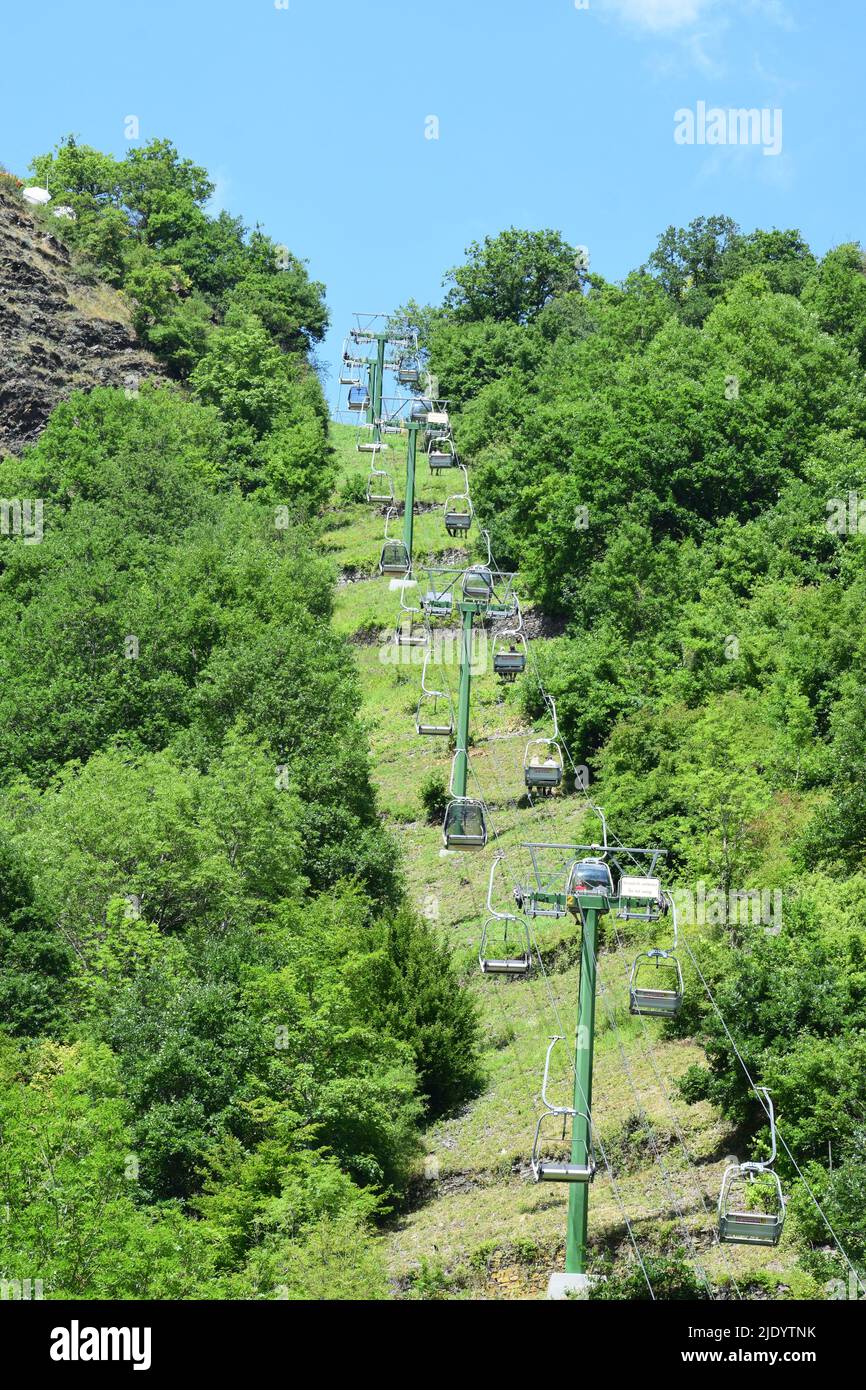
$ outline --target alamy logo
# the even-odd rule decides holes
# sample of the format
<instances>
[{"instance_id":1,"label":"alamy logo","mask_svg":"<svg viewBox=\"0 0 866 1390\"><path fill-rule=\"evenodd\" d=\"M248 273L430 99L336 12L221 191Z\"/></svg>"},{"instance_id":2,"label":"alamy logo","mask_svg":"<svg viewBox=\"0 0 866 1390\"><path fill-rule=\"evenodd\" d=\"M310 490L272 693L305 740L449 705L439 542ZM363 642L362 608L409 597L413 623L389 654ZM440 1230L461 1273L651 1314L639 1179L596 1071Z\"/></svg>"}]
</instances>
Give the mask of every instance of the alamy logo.
<instances>
[{"instance_id":1,"label":"alamy logo","mask_svg":"<svg viewBox=\"0 0 866 1390\"><path fill-rule=\"evenodd\" d=\"M861 498L856 491L849 491L846 498L830 498L826 504L827 519L824 526L830 534L843 536L862 534L866 533L866 498Z\"/></svg>"},{"instance_id":2,"label":"alamy logo","mask_svg":"<svg viewBox=\"0 0 866 1390\"><path fill-rule=\"evenodd\" d=\"M24 544L39 544L43 538L43 499L10 499L0 498L0 533L4 536L22 536Z\"/></svg>"},{"instance_id":3,"label":"alamy logo","mask_svg":"<svg viewBox=\"0 0 866 1390\"><path fill-rule=\"evenodd\" d=\"M705 101L697 101L696 109L682 108L675 112L674 141L681 145L761 145L764 156L776 156L782 153L783 133L783 113L781 108L707 108Z\"/></svg>"},{"instance_id":4,"label":"alamy logo","mask_svg":"<svg viewBox=\"0 0 866 1390\"><path fill-rule=\"evenodd\" d=\"M703 880L695 884L695 892L687 888L674 888L671 893L680 923L685 926L725 925L734 926L762 925L771 934L776 935L781 931L783 923L783 894L781 889L731 889L727 892L721 889L707 887Z\"/></svg>"},{"instance_id":5,"label":"alamy logo","mask_svg":"<svg viewBox=\"0 0 866 1390\"><path fill-rule=\"evenodd\" d=\"M81 1326L77 1319L73 1319L69 1327L55 1327L51 1333L50 1358L58 1362L91 1361L132 1362L134 1370L149 1370L151 1365L151 1328Z\"/></svg>"}]
</instances>

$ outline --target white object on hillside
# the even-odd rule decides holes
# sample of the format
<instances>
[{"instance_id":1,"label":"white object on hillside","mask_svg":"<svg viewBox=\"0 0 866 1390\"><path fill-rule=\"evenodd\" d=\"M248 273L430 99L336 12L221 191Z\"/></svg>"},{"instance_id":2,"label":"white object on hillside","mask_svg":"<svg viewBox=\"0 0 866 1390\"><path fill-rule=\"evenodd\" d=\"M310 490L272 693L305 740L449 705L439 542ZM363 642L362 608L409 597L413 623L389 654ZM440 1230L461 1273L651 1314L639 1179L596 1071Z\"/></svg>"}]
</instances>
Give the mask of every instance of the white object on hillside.
<instances>
[{"instance_id":1,"label":"white object on hillside","mask_svg":"<svg viewBox=\"0 0 866 1390\"><path fill-rule=\"evenodd\" d=\"M25 201L32 204L44 205L51 201L51 196L48 190L37 186L25 187L22 191L22 196Z\"/></svg>"},{"instance_id":2,"label":"white object on hillside","mask_svg":"<svg viewBox=\"0 0 866 1390\"><path fill-rule=\"evenodd\" d=\"M68 205L60 205L51 210L55 217L75 222L77 220L77 216L73 208Z\"/></svg>"}]
</instances>

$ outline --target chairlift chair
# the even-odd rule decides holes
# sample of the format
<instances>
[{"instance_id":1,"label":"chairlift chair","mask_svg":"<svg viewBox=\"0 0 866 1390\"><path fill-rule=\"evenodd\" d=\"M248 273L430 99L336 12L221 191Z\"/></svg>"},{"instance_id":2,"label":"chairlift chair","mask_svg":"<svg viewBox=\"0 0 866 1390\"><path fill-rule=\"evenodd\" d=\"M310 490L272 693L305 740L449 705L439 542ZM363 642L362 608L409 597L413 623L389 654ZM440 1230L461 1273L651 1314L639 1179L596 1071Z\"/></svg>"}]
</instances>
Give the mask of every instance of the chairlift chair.
<instances>
[{"instance_id":1,"label":"chairlift chair","mask_svg":"<svg viewBox=\"0 0 866 1390\"><path fill-rule=\"evenodd\" d=\"M366 492L366 499L368 503L377 504L393 504L395 499L393 483L387 471L373 467L368 476Z\"/></svg>"},{"instance_id":2,"label":"chairlift chair","mask_svg":"<svg viewBox=\"0 0 866 1390\"><path fill-rule=\"evenodd\" d=\"M416 714L416 733L423 736L438 736L451 737L454 731L452 708L447 696L442 692L422 692ZM445 704L445 711L442 710L443 700Z\"/></svg>"},{"instance_id":3,"label":"chairlift chair","mask_svg":"<svg viewBox=\"0 0 866 1390\"><path fill-rule=\"evenodd\" d=\"M491 866L488 884L487 904L489 915L483 926L479 955L479 965L483 974L496 974L511 977L526 976L532 969L532 948L528 925L519 922L513 913L499 912L494 908L492 899L496 869L503 858L501 853L496 855Z\"/></svg>"},{"instance_id":4,"label":"chairlift chair","mask_svg":"<svg viewBox=\"0 0 866 1390\"><path fill-rule=\"evenodd\" d=\"M380 573L384 575L405 575L409 573L411 566L408 550L404 542L395 539L385 540L382 547L379 565Z\"/></svg>"},{"instance_id":5,"label":"chairlift chair","mask_svg":"<svg viewBox=\"0 0 866 1390\"><path fill-rule=\"evenodd\" d=\"M516 597L510 596L500 599L494 598L488 607L487 617L496 622L509 621L515 617L518 612L518 605Z\"/></svg>"},{"instance_id":6,"label":"chairlift chair","mask_svg":"<svg viewBox=\"0 0 866 1390\"><path fill-rule=\"evenodd\" d=\"M673 942L669 949L654 948L637 956L632 967L629 986L631 1014L672 1017L680 1012L684 996L684 984L682 970L677 954L678 942L678 921L675 903L671 897L673 928ZM667 906L667 901L661 892L658 879L635 880L643 892L653 894L651 901ZM624 882L629 891L629 879L620 879L620 894L622 895Z\"/></svg>"},{"instance_id":7,"label":"chairlift chair","mask_svg":"<svg viewBox=\"0 0 866 1390\"><path fill-rule=\"evenodd\" d=\"M431 472L438 472L459 466L459 459L453 441L449 437L439 435L432 438L427 452L428 462Z\"/></svg>"},{"instance_id":8,"label":"chairlift chair","mask_svg":"<svg viewBox=\"0 0 866 1390\"><path fill-rule=\"evenodd\" d=\"M471 528L474 512L467 492L452 495L446 500L444 508L444 520L447 533L453 537L466 534Z\"/></svg>"},{"instance_id":9,"label":"chairlift chair","mask_svg":"<svg viewBox=\"0 0 866 1390\"><path fill-rule=\"evenodd\" d=\"M410 419L414 422L426 424L428 420L430 411L432 410L432 404L429 400L419 399L412 403L410 414Z\"/></svg>"},{"instance_id":10,"label":"chairlift chair","mask_svg":"<svg viewBox=\"0 0 866 1390\"><path fill-rule=\"evenodd\" d=\"M454 603L453 590L449 587L443 590L436 588L432 581L421 600L423 610L429 618L448 618L452 616Z\"/></svg>"},{"instance_id":11,"label":"chairlift chair","mask_svg":"<svg viewBox=\"0 0 866 1390\"><path fill-rule=\"evenodd\" d=\"M488 835L486 808L482 801L466 797L455 797L448 803L443 824L443 842L446 849L453 850L467 850L482 849L486 846Z\"/></svg>"},{"instance_id":12,"label":"chairlift chair","mask_svg":"<svg viewBox=\"0 0 866 1390\"><path fill-rule=\"evenodd\" d=\"M630 1014L669 1017L677 1016L682 1006L685 991L681 966L673 951L654 948L637 956L632 966L629 986ZM660 987L657 974L655 986L648 983L653 969L658 973L664 962L669 966L667 987Z\"/></svg>"},{"instance_id":13,"label":"chairlift chair","mask_svg":"<svg viewBox=\"0 0 866 1390\"><path fill-rule=\"evenodd\" d=\"M506 683L512 683L525 669L528 657L527 646L525 635L520 630L503 630L494 640L492 658L493 673Z\"/></svg>"},{"instance_id":14,"label":"chairlift chair","mask_svg":"<svg viewBox=\"0 0 866 1390\"><path fill-rule=\"evenodd\" d=\"M771 1155L765 1162L750 1162L730 1164L724 1173L718 1205L719 1225L719 1238L721 1242L765 1246L777 1246L785 1223L786 1200L780 1180L773 1167L776 1157L776 1131L774 1109L769 1091L761 1086L766 1100L771 1132ZM773 1210L764 1211L747 1207L745 1200L747 1190L760 1175L772 1179L773 1193Z\"/></svg>"},{"instance_id":15,"label":"chairlift chair","mask_svg":"<svg viewBox=\"0 0 866 1390\"><path fill-rule=\"evenodd\" d=\"M400 610L395 628L394 641L396 646L418 647L429 646L430 634L421 608L410 605L405 602L405 585L400 588Z\"/></svg>"},{"instance_id":16,"label":"chairlift chair","mask_svg":"<svg viewBox=\"0 0 866 1390\"><path fill-rule=\"evenodd\" d=\"M564 773L564 763L562 750L556 739L529 739L524 752L524 780L528 791L549 794L562 784Z\"/></svg>"},{"instance_id":17,"label":"chairlift chair","mask_svg":"<svg viewBox=\"0 0 866 1390\"><path fill-rule=\"evenodd\" d=\"M352 411L361 412L366 411L370 406L370 397L368 392L364 386L351 386L348 395L348 409Z\"/></svg>"},{"instance_id":18,"label":"chairlift chair","mask_svg":"<svg viewBox=\"0 0 866 1390\"><path fill-rule=\"evenodd\" d=\"M419 383L421 374L418 366L411 363L400 362L397 367L397 378L400 383L406 385L413 385Z\"/></svg>"},{"instance_id":19,"label":"chairlift chair","mask_svg":"<svg viewBox=\"0 0 866 1390\"><path fill-rule=\"evenodd\" d=\"M408 575L411 570L411 558L408 548L404 542L389 536L389 525L396 513L396 507L390 506L386 515L384 533L384 541L380 555L379 569L381 574Z\"/></svg>"},{"instance_id":20,"label":"chairlift chair","mask_svg":"<svg viewBox=\"0 0 866 1390\"><path fill-rule=\"evenodd\" d=\"M576 1162L571 1156L559 1160L542 1157L542 1149L545 1145L542 1128L554 1121L561 1123L562 1133L559 1141L560 1145L566 1142L566 1132L569 1119L573 1128L575 1120L580 1117L587 1121L587 1129L591 1131L590 1116L567 1106L557 1106L548 1100L547 1093L551 1054L556 1044L565 1040L555 1036L548 1045L542 1089L542 1101L545 1107L537 1122L531 1158L531 1168L535 1182L547 1181L584 1184L592 1182L596 1171L596 1165L590 1139L585 1163Z\"/></svg>"},{"instance_id":21,"label":"chairlift chair","mask_svg":"<svg viewBox=\"0 0 866 1390\"><path fill-rule=\"evenodd\" d=\"M570 869L566 889L566 905L572 911L580 906L581 895L610 898L614 896L613 878L609 864L602 857L593 857L574 862Z\"/></svg>"},{"instance_id":22,"label":"chairlift chair","mask_svg":"<svg viewBox=\"0 0 866 1390\"><path fill-rule=\"evenodd\" d=\"M463 596L468 601L488 604L493 596L494 590L493 574L487 565L476 565L466 570L463 576L462 585Z\"/></svg>"},{"instance_id":23,"label":"chairlift chair","mask_svg":"<svg viewBox=\"0 0 866 1390\"><path fill-rule=\"evenodd\" d=\"M428 736L440 736L451 737L454 731L454 718L452 702L447 693L427 686L427 670L432 653L429 649L426 654L422 671L421 690L415 724L417 734Z\"/></svg>"},{"instance_id":24,"label":"chairlift chair","mask_svg":"<svg viewBox=\"0 0 866 1390\"><path fill-rule=\"evenodd\" d=\"M519 922L515 917L509 916L502 921L496 917L490 918L484 924L479 952L479 963L482 974L493 974L511 977L521 977L529 974L532 967L532 952L528 924Z\"/></svg>"},{"instance_id":25,"label":"chairlift chair","mask_svg":"<svg viewBox=\"0 0 866 1390\"><path fill-rule=\"evenodd\" d=\"M384 443L379 439L374 440L358 440L356 447L357 451L361 453L376 455L388 449L388 445Z\"/></svg>"}]
</instances>

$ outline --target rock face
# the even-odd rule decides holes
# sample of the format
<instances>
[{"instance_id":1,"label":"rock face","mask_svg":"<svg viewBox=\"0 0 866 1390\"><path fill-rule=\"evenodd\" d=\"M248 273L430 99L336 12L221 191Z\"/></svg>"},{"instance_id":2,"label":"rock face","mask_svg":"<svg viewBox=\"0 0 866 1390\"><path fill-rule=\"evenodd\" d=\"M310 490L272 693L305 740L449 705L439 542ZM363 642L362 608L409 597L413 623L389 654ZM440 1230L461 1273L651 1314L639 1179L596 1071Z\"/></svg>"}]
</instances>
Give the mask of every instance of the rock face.
<instances>
[{"instance_id":1,"label":"rock face","mask_svg":"<svg viewBox=\"0 0 866 1390\"><path fill-rule=\"evenodd\" d=\"M67 248L14 198L0 190L0 456L16 452L37 438L55 404L76 389L88 390L98 385L125 387L147 378L163 379L164 373L156 359L139 345L121 296L105 285L90 283L73 268Z\"/></svg>"}]
</instances>

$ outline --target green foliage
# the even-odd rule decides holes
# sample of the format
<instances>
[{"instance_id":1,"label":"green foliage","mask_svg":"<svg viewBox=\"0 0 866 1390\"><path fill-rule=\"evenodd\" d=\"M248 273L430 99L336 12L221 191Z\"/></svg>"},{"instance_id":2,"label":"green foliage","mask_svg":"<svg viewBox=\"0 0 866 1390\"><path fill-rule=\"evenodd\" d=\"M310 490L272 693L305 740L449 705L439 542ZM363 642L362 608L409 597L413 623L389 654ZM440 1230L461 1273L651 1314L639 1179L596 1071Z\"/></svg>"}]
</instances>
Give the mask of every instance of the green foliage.
<instances>
[{"instance_id":1,"label":"green foliage","mask_svg":"<svg viewBox=\"0 0 866 1390\"><path fill-rule=\"evenodd\" d=\"M460 322L469 323L487 319L522 324L532 321L554 296L578 288L581 275L575 264L575 249L567 244L558 233L549 230L530 232L511 228L494 238L486 237L482 243L474 242L467 250L468 262L447 272L444 283L450 286L444 304L446 312Z\"/></svg>"},{"instance_id":2,"label":"green foliage","mask_svg":"<svg viewBox=\"0 0 866 1390\"><path fill-rule=\"evenodd\" d=\"M323 285L310 279L304 264L257 229L249 235L241 220L224 211L212 217L204 209L215 188L205 169L182 157L170 141L158 139L130 148L121 161L67 137L50 153L35 157L31 167L34 178L48 187L54 200L72 206L77 218L57 229L92 267L130 298L136 331L179 377L187 378L204 353L213 327L232 314L254 318L272 342L286 352L305 354L328 330Z\"/></svg>"},{"instance_id":3,"label":"green foliage","mask_svg":"<svg viewBox=\"0 0 866 1390\"><path fill-rule=\"evenodd\" d=\"M752 1076L772 1090L785 1139L799 1162L825 1160L831 1143L838 1180L820 1184L857 1252L864 1072L863 875L866 868L866 704L862 693L866 402L863 374L866 277L859 245L838 246L818 262L796 229L743 231L727 216L710 216L666 230L643 268L614 287L593 276L583 287L553 287L542 309L508 312L486 281L484 248L475 247L442 306L426 315L432 366L461 404L458 435L473 472L473 502L490 529L496 560L518 570L532 600L564 623L564 636L538 645L541 673L576 761L590 765L593 796L624 843L664 845L668 881L694 893L779 892L782 913L759 923L729 910L685 929ZM687 979L686 1006L671 1030L704 1045L707 1065L688 1068L680 1086L689 1101L712 1101L738 1126L749 1156L768 1152L765 1119L699 982ZM811 1271L819 1278L826 1233L818 1224L785 1153L779 1159ZM506 294L523 269L529 234L487 243ZM545 717L532 682L516 690L528 721ZM603 1297L644 1296L638 1282L614 1283Z\"/></svg>"},{"instance_id":4,"label":"green foliage","mask_svg":"<svg viewBox=\"0 0 866 1390\"><path fill-rule=\"evenodd\" d=\"M430 771L424 778L421 783L419 792L421 805L427 820L431 824L441 824L449 798L444 779L438 773Z\"/></svg>"},{"instance_id":5,"label":"green foliage","mask_svg":"<svg viewBox=\"0 0 866 1390\"><path fill-rule=\"evenodd\" d=\"M859 244L847 243L831 250L822 261L817 274L809 284L803 296L804 303L815 313L822 328L845 342L858 356L862 364L866 365L866 268L863 251Z\"/></svg>"},{"instance_id":6,"label":"green foliage","mask_svg":"<svg viewBox=\"0 0 866 1390\"><path fill-rule=\"evenodd\" d=\"M313 518L326 502L335 476L323 394L307 354L328 326L322 291L295 257L227 215L203 211L213 187L204 172L160 140L115 161L69 139L34 170L79 216L62 229L81 258L131 297L136 328L189 385L76 394L57 408L35 447L0 464L5 495L43 498L46 529L38 547L0 541L0 651L3 768L0 787L0 1198L9 1217L0 1233L0 1267L8 1278L42 1277L49 1298L385 1298L388 1286L374 1224L406 1197L424 1119L452 1111L478 1089L478 1019L443 943L407 908L396 846L381 822L371 782L353 652L332 630L333 569L317 550Z\"/></svg>"},{"instance_id":7,"label":"green foliage","mask_svg":"<svg viewBox=\"0 0 866 1390\"><path fill-rule=\"evenodd\" d=\"M649 1301L652 1297L661 1301L697 1301L712 1298L706 1286L688 1263L683 1254L644 1258L646 1276L639 1266L632 1266L628 1273L617 1273L605 1265L593 1270L594 1277L588 1289L587 1298L593 1301ZM647 1278L652 1287L652 1295L647 1284Z\"/></svg>"}]
</instances>

